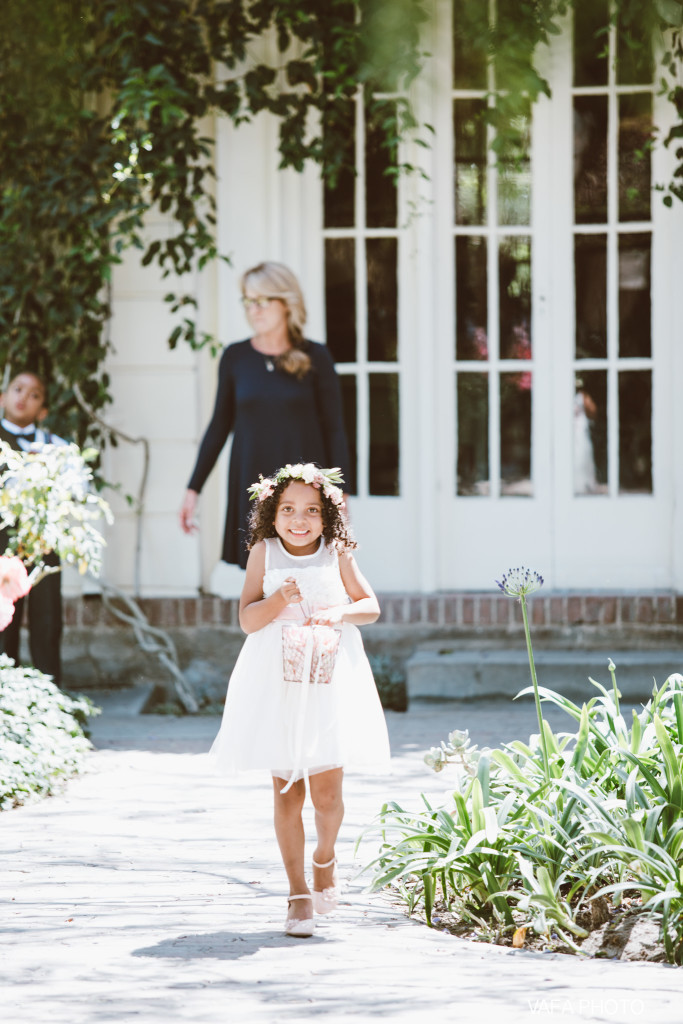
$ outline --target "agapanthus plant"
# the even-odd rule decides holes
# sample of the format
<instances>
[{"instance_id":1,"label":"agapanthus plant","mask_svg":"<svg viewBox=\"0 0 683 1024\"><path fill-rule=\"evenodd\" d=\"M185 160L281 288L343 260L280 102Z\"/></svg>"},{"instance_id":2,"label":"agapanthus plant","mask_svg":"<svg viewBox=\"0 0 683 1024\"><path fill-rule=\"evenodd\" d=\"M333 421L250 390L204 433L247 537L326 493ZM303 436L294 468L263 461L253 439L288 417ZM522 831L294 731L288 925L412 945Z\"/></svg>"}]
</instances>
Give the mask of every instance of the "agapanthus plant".
<instances>
[{"instance_id":1,"label":"agapanthus plant","mask_svg":"<svg viewBox=\"0 0 683 1024\"><path fill-rule=\"evenodd\" d=\"M91 490L92 474L88 464L98 453L93 449L80 450L75 444L61 445L46 445L36 452L16 451L0 441L0 463L5 467L0 476L0 528L6 530L4 555L15 556L23 563L32 567L28 577L29 584L34 585L52 569L44 564L45 555L54 552L64 564L76 565L81 573L99 574L105 541L95 524L103 518L109 523L113 519L107 501Z\"/></svg>"},{"instance_id":2,"label":"agapanthus plant","mask_svg":"<svg viewBox=\"0 0 683 1024\"><path fill-rule=\"evenodd\" d=\"M543 585L544 579L538 572L521 567L508 570L499 581L495 581L502 592L519 600L521 607L537 715L543 756L546 781L550 781L549 755L533 654L530 633L526 600L528 595L538 590Z\"/></svg>"}]
</instances>

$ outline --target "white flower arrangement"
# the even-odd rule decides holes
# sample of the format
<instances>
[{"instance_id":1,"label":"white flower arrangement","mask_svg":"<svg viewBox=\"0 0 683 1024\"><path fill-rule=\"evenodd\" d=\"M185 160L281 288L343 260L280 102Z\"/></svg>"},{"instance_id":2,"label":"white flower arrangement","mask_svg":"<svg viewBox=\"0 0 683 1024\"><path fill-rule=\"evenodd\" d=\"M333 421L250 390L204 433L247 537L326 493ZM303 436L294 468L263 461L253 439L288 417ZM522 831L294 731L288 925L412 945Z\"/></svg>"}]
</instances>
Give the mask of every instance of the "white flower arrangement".
<instances>
[{"instance_id":1,"label":"white flower arrangement","mask_svg":"<svg viewBox=\"0 0 683 1024\"><path fill-rule=\"evenodd\" d=\"M7 530L4 555L19 557L23 563L34 566L29 575L30 584L34 585L51 569L43 564L45 556L54 551L64 563L78 566L81 575L88 571L95 575L99 574L105 540L94 524L103 517L110 524L113 519L108 503L89 488L94 475L87 464L98 455L95 449L80 450L76 444L44 445L37 451L17 451L0 441L0 463L4 468L0 476L0 528Z\"/></svg>"}]
</instances>

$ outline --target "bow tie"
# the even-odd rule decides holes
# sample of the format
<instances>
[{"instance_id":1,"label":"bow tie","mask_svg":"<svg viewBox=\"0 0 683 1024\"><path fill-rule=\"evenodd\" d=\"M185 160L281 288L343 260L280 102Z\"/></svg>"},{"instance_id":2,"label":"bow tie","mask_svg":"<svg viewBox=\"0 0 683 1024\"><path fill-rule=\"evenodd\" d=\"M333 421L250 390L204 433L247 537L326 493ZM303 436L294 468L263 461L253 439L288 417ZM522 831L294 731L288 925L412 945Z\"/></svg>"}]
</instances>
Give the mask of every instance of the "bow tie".
<instances>
[{"instance_id":1,"label":"bow tie","mask_svg":"<svg viewBox=\"0 0 683 1024\"><path fill-rule=\"evenodd\" d=\"M20 439L22 439L30 443L34 442L36 437L36 433L34 429L33 431L22 433L15 435Z\"/></svg>"}]
</instances>

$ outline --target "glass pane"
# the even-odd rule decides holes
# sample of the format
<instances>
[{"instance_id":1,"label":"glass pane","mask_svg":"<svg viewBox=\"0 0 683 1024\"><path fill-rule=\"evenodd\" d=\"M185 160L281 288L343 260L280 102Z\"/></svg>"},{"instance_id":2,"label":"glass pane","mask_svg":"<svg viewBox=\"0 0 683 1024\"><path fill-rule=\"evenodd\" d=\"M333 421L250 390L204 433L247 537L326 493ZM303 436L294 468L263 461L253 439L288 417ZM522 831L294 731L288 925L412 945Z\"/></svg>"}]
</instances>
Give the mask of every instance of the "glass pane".
<instances>
[{"instance_id":1,"label":"glass pane","mask_svg":"<svg viewBox=\"0 0 683 1024\"><path fill-rule=\"evenodd\" d=\"M623 234L619 236L619 356L623 358L634 357L649 357L651 353L651 320L650 269L651 237L649 233Z\"/></svg>"},{"instance_id":2,"label":"glass pane","mask_svg":"<svg viewBox=\"0 0 683 1024\"><path fill-rule=\"evenodd\" d=\"M487 317L487 243L485 238L474 236L458 236L455 241L456 253L455 262L456 284L456 358L460 360L486 360L488 356Z\"/></svg>"},{"instance_id":3,"label":"glass pane","mask_svg":"<svg viewBox=\"0 0 683 1024\"><path fill-rule=\"evenodd\" d=\"M617 84L648 84L652 82L653 74L652 49L653 28L655 21L649 8L656 8L654 4L644 3L630 3L620 10L617 21Z\"/></svg>"},{"instance_id":4,"label":"glass pane","mask_svg":"<svg viewBox=\"0 0 683 1024\"><path fill-rule=\"evenodd\" d=\"M486 125L483 119L483 114L486 109L486 101L478 99L454 101L455 191L455 202L456 224L485 224L487 201L486 189L487 183L487 156Z\"/></svg>"},{"instance_id":5,"label":"glass pane","mask_svg":"<svg viewBox=\"0 0 683 1024\"><path fill-rule=\"evenodd\" d=\"M345 488L348 494L357 494L357 380L354 374L339 374L345 429L349 450L349 476L345 483Z\"/></svg>"},{"instance_id":6,"label":"glass pane","mask_svg":"<svg viewBox=\"0 0 683 1024\"><path fill-rule=\"evenodd\" d=\"M397 359L397 303L398 299L397 270L398 243L396 238L373 238L366 240L368 327L368 356L369 360L393 361Z\"/></svg>"},{"instance_id":7,"label":"glass pane","mask_svg":"<svg viewBox=\"0 0 683 1024\"><path fill-rule=\"evenodd\" d=\"M498 49L494 60L495 82L496 90L514 90L521 87L521 83L534 75L532 67L533 45L524 34L525 29L520 27L520 0L495 0L496 18L496 34L501 38L514 40L517 45L507 49ZM488 5L486 0L479 0L484 8Z\"/></svg>"},{"instance_id":8,"label":"glass pane","mask_svg":"<svg viewBox=\"0 0 683 1024\"><path fill-rule=\"evenodd\" d=\"M487 88L487 48L488 4L484 2L472 2L472 0L453 0L453 41L454 63L454 88L465 88L483 89ZM481 41L473 44L472 39Z\"/></svg>"},{"instance_id":9,"label":"glass pane","mask_svg":"<svg viewBox=\"0 0 683 1024\"><path fill-rule=\"evenodd\" d=\"M506 121L509 134L501 137L503 144L498 154L498 220L501 225L526 225L530 223L531 181L530 147L531 143L531 117L528 106L523 111L511 112Z\"/></svg>"},{"instance_id":10,"label":"glass pane","mask_svg":"<svg viewBox=\"0 0 683 1024\"><path fill-rule=\"evenodd\" d=\"M500 352L501 358L516 359L531 359L531 239L527 236L511 236L506 238L501 238L499 245L499 280Z\"/></svg>"},{"instance_id":11,"label":"glass pane","mask_svg":"<svg viewBox=\"0 0 683 1024\"><path fill-rule=\"evenodd\" d=\"M574 474L574 495L601 494L607 493L607 371L583 371L576 374L575 385L573 442Z\"/></svg>"},{"instance_id":12,"label":"glass pane","mask_svg":"<svg viewBox=\"0 0 683 1024\"><path fill-rule=\"evenodd\" d=\"M398 373L370 373L369 378L370 422L369 481L369 494L399 496L399 390Z\"/></svg>"},{"instance_id":13,"label":"glass pane","mask_svg":"<svg viewBox=\"0 0 683 1024\"><path fill-rule=\"evenodd\" d=\"M575 240L575 312L576 334L576 358L606 358L607 354L607 241L605 235L576 235Z\"/></svg>"},{"instance_id":14,"label":"glass pane","mask_svg":"<svg viewBox=\"0 0 683 1024\"><path fill-rule=\"evenodd\" d=\"M457 459L456 474L458 495L486 495L490 494L488 429L489 422L488 373L458 373L457 378L457 393L456 397L457 419Z\"/></svg>"},{"instance_id":15,"label":"glass pane","mask_svg":"<svg viewBox=\"0 0 683 1024\"><path fill-rule=\"evenodd\" d=\"M642 371L620 372L619 377L619 488L621 493L652 493L652 449L651 426L652 401L651 394L651 371Z\"/></svg>"},{"instance_id":16,"label":"glass pane","mask_svg":"<svg viewBox=\"0 0 683 1024\"><path fill-rule=\"evenodd\" d=\"M577 96L574 100L574 191L576 223L604 223L607 219L607 125L608 109L606 96Z\"/></svg>"},{"instance_id":17,"label":"glass pane","mask_svg":"<svg viewBox=\"0 0 683 1024\"><path fill-rule=\"evenodd\" d=\"M395 179L387 175L386 171L397 163L397 151L395 143L387 144L387 128L394 140L396 133L396 107L393 102L374 103L366 112L366 141L365 160L366 182L366 222L368 227L395 227L397 222L397 192Z\"/></svg>"},{"instance_id":18,"label":"glass pane","mask_svg":"<svg viewBox=\"0 0 683 1024\"><path fill-rule=\"evenodd\" d=\"M323 136L326 153L325 162L326 170L332 165L338 169L335 184L333 188L326 176L324 180L324 227L352 227L355 222L355 175L353 169L355 165L355 104L351 102L337 102L330 105L324 114L325 131Z\"/></svg>"},{"instance_id":19,"label":"glass pane","mask_svg":"<svg viewBox=\"0 0 683 1024\"><path fill-rule=\"evenodd\" d=\"M608 0L574 0L574 86L585 86L606 85L608 80L608 42L609 4Z\"/></svg>"},{"instance_id":20,"label":"glass pane","mask_svg":"<svg viewBox=\"0 0 683 1024\"><path fill-rule=\"evenodd\" d=\"M326 310L326 338L335 362L353 362L356 358L355 252L353 239L343 239L327 238L325 242L325 288Z\"/></svg>"},{"instance_id":21,"label":"glass pane","mask_svg":"<svg viewBox=\"0 0 683 1024\"><path fill-rule=\"evenodd\" d=\"M505 496L532 496L531 471L531 373L502 373L500 377L500 438L501 460L501 494Z\"/></svg>"},{"instance_id":22,"label":"glass pane","mask_svg":"<svg viewBox=\"0 0 683 1024\"><path fill-rule=\"evenodd\" d=\"M650 143L652 136L652 94L634 94L619 96L619 217L620 221L649 220L651 215L651 176Z\"/></svg>"}]
</instances>

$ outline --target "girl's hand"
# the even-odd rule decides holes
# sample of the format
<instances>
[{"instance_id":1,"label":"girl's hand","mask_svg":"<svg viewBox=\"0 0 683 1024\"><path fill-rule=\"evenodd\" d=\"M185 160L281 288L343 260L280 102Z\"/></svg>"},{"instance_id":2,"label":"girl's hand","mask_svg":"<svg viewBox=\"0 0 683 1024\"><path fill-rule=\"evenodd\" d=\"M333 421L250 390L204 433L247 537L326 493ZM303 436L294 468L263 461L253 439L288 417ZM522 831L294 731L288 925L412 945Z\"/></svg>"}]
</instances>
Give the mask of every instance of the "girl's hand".
<instances>
[{"instance_id":1,"label":"girl's hand","mask_svg":"<svg viewBox=\"0 0 683 1024\"><path fill-rule=\"evenodd\" d=\"M348 611L349 606L341 605L319 610L311 616L309 621L311 625L336 625L343 621L345 611Z\"/></svg>"},{"instance_id":2,"label":"girl's hand","mask_svg":"<svg viewBox=\"0 0 683 1024\"><path fill-rule=\"evenodd\" d=\"M303 600L303 596L300 591L294 577L287 578L279 589L279 591L287 605L292 604L299 603Z\"/></svg>"}]
</instances>

